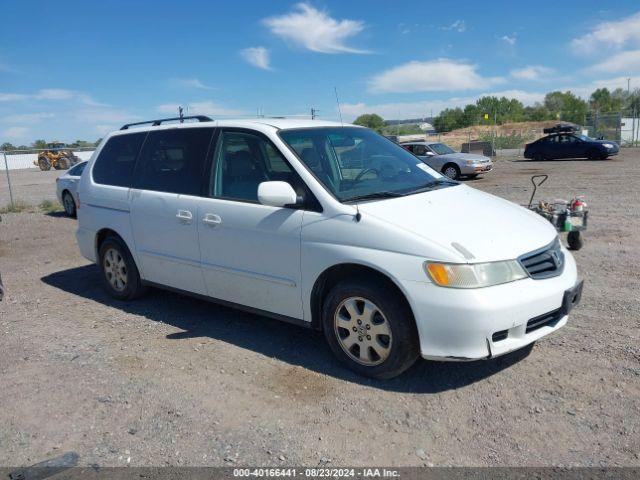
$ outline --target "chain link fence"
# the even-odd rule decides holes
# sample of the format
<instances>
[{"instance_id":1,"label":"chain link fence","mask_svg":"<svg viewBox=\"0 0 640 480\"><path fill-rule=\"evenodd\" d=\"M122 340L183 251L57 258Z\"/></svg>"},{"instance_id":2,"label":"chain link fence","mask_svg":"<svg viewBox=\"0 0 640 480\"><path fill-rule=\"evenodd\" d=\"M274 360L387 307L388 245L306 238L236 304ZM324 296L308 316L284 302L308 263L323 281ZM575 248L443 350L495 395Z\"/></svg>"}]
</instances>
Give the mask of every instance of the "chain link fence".
<instances>
[{"instance_id":1,"label":"chain link fence","mask_svg":"<svg viewBox=\"0 0 640 480\"><path fill-rule=\"evenodd\" d=\"M0 212L16 211L39 205L43 202L55 203L56 199L56 178L65 172L67 168L61 168L51 161L50 170L44 171L38 166L38 157L48 149L30 149L26 150L0 150L0 175L4 178L0 179ZM95 148L76 148L71 149L74 155L81 161L89 159Z\"/></svg>"}]
</instances>

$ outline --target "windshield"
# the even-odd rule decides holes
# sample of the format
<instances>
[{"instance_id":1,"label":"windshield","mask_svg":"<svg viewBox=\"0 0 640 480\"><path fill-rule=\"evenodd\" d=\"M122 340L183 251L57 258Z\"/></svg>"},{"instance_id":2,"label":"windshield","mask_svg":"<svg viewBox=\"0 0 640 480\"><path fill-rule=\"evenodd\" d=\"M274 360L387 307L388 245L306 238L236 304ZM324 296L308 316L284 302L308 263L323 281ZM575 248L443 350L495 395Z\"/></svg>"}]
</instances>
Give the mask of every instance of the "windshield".
<instances>
[{"instance_id":1,"label":"windshield","mask_svg":"<svg viewBox=\"0 0 640 480\"><path fill-rule=\"evenodd\" d=\"M379 198L406 195L427 189L438 188L456 184L445 179L406 150L369 129L354 127L322 127L285 130L280 131L279 135L324 186L338 199L342 202L367 198Z\"/></svg>"},{"instance_id":2,"label":"windshield","mask_svg":"<svg viewBox=\"0 0 640 480\"><path fill-rule=\"evenodd\" d=\"M435 144L430 144L429 146L436 154L441 155L456 153L453 149L446 145L442 143L433 143Z\"/></svg>"},{"instance_id":3,"label":"windshield","mask_svg":"<svg viewBox=\"0 0 640 480\"><path fill-rule=\"evenodd\" d=\"M585 135L579 134L575 134L575 138L576 137L583 141L590 142L588 141L593 141L593 139Z\"/></svg>"}]
</instances>

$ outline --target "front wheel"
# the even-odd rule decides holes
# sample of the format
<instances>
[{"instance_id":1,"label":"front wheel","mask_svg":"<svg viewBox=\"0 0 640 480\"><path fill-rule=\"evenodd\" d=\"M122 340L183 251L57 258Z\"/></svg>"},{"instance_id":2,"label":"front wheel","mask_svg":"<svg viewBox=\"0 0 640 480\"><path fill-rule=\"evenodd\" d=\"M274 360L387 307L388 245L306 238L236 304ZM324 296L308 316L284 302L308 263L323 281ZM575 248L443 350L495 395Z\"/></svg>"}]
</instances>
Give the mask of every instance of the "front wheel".
<instances>
[{"instance_id":1,"label":"front wheel","mask_svg":"<svg viewBox=\"0 0 640 480\"><path fill-rule=\"evenodd\" d=\"M325 299L323 310L323 327L325 336L331 349L338 359L352 370L362 375L379 379L387 379L397 376L413 365L419 355L418 333L410 310L398 295L376 282L361 277L342 281L333 288Z\"/></svg>"},{"instance_id":2,"label":"front wheel","mask_svg":"<svg viewBox=\"0 0 640 480\"><path fill-rule=\"evenodd\" d=\"M461 172L458 166L454 164L448 164L443 167L442 172L444 175L451 179L456 180L460 177Z\"/></svg>"},{"instance_id":3,"label":"front wheel","mask_svg":"<svg viewBox=\"0 0 640 480\"><path fill-rule=\"evenodd\" d=\"M51 168L51 163L49 159L45 156L43 156L38 158L38 167L39 167L41 171L49 171Z\"/></svg>"},{"instance_id":4,"label":"front wheel","mask_svg":"<svg viewBox=\"0 0 640 480\"><path fill-rule=\"evenodd\" d=\"M101 269L103 284L108 293L113 297L119 300L130 300L136 298L141 295L144 291L137 267L128 249L122 240L118 237L112 236L104 240L100 246L99 251L99 265Z\"/></svg>"}]
</instances>

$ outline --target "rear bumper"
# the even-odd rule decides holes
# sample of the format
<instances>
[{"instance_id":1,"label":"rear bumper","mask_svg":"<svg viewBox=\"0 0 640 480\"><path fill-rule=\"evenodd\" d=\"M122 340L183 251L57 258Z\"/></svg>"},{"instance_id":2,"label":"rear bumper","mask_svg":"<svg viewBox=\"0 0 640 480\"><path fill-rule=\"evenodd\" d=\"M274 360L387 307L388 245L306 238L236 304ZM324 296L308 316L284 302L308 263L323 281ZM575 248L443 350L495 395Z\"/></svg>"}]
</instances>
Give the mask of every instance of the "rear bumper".
<instances>
[{"instance_id":1,"label":"rear bumper","mask_svg":"<svg viewBox=\"0 0 640 480\"><path fill-rule=\"evenodd\" d=\"M524 347L566 325L569 310L580 301L580 295L565 309L566 298L571 296L574 288L581 292L581 283L577 283L577 273L575 263L571 255L565 252L566 263L563 273L559 276L542 280L526 279L492 287L471 290L442 288L427 282L406 282L403 286L407 290L419 333L421 354L425 359L448 360L477 360L502 355Z\"/></svg>"}]
</instances>

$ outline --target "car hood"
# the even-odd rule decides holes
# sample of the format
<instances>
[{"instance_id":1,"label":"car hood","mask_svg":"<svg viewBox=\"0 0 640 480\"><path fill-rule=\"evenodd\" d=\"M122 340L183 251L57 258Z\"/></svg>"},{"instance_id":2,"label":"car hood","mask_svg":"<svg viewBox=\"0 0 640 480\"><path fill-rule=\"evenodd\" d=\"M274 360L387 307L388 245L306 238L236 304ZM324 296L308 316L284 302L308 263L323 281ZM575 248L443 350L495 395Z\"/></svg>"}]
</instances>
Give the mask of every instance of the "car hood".
<instances>
[{"instance_id":1,"label":"car hood","mask_svg":"<svg viewBox=\"0 0 640 480\"><path fill-rule=\"evenodd\" d=\"M545 246L552 242L558 236L555 228L546 220L525 208L503 199L463 185L459 185L433 191L396 198L367 202L359 204L359 210L363 216L370 215L387 224L409 231L427 241L450 251L462 262L485 262L512 259ZM425 252L413 252L419 256Z\"/></svg>"},{"instance_id":2,"label":"car hood","mask_svg":"<svg viewBox=\"0 0 640 480\"><path fill-rule=\"evenodd\" d=\"M464 153L457 152L450 154L442 155L443 157L450 158L463 161L470 160L480 161L481 162L486 163L491 161L491 159L485 156L476 154Z\"/></svg>"}]
</instances>

